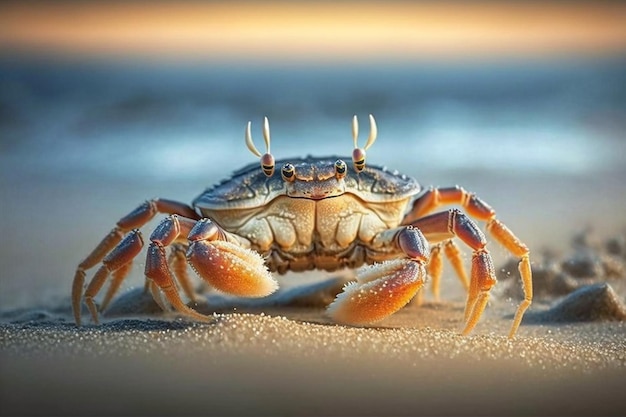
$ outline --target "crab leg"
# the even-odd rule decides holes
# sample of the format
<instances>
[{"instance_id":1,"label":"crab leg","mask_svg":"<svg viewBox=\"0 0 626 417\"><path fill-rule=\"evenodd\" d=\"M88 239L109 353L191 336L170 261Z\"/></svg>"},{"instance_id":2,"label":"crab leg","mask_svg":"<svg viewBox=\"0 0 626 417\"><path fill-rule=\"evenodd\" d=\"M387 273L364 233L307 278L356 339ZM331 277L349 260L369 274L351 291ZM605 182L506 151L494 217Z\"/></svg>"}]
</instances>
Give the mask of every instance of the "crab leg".
<instances>
[{"instance_id":1,"label":"crab leg","mask_svg":"<svg viewBox=\"0 0 626 417\"><path fill-rule=\"evenodd\" d=\"M394 313L403 307L416 295L423 285L426 278L426 266L429 254L429 245L423 234L417 229L411 226L407 226L382 232L375 239L375 243L384 246L394 246L399 249L405 254L406 258L387 261L362 268L357 271L357 281L347 284L344 289L330 305L327 310L328 315L337 322L356 325L372 323L383 319Z\"/></svg>"},{"instance_id":2,"label":"crab leg","mask_svg":"<svg viewBox=\"0 0 626 417\"><path fill-rule=\"evenodd\" d=\"M437 244L432 246L428 263L426 269L431 282L431 290L434 297L435 301L439 301L440 297L440 281L443 270L443 263L441 251L442 247L442 244ZM414 305L419 306L423 305L424 293L419 291L413 302Z\"/></svg>"},{"instance_id":3,"label":"crab leg","mask_svg":"<svg viewBox=\"0 0 626 417\"><path fill-rule=\"evenodd\" d=\"M467 212L471 216L486 223L486 230L504 247L512 254L520 259L518 267L523 285L524 299L518 307L509 335L512 339L515 334L527 309L531 305L533 296L532 277L528 247L506 226L496 218L496 213L488 204L474 194L468 192L460 186L444 188L432 188L414 202L412 210L403 220L403 224L415 224L423 216L431 212L442 205L455 204L461 205Z\"/></svg>"},{"instance_id":4,"label":"crab leg","mask_svg":"<svg viewBox=\"0 0 626 417\"><path fill-rule=\"evenodd\" d=\"M430 261L427 269L432 282L431 288L435 301L439 301L440 297L440 279L442 274L443 266L441 251L441 247L443 246L446 257L453 267L463 287L467 291L469 288L469 280L462 262L461 253L459 249L453 240L449 240L442 244L438 244L432 247Z\"/></svg>"},{"instance_id":5,"label":"crab leg","mask_svg":"<svg viewBox=\"0 0 626 417\"><path fill-rule=\"evenodd\" d=\"M112 278L106 293L102 300L100 307L100 311L105 311L116 293L119 289L124 279L128 274L132 267L132 260L127 263L123 265L118 269L111 273Z\"/></svg>"},{"instance_id":6,"label":"crab leg","mask_svg":"<svg viewBox=\"0 0 626 417\"><path fill-rule=\"evenodd\" d=\"M182 288L186 296L192 301L196 299L195 292L191 279L189 276L187 267L188 265L186 257L187 246L180 244L174 244L172 247L168 260L168 262L178 282Z\"/></svg>"},{"instance_id":7,"label":"crab leg","mask_svg":"<svg viewBox=\"0 0 626 417\"><path fill-rule=\"evenodd\" d=\"M428 263L426 267L427 274L431 282L431 288L435 301L439 301L439 295L440 281L443 269L443 264L441 250L442 246L441 244L431 245L431 249ZM420 291L412 301L413 305L419 306L423 305L424 293Z\"/></svg>"},{"instance_id":8,"label":"crab leg","mask_svg":"<svg viewBox=\"0 0 626 417\"><path fill-rule=\"evenodd\" d=\"M72 286L72 304L75 321L77 325L81 325L81 298L86 275L85 271L100 263L109 253L115 249L129 231L140 228L149 221L158 213L176 213L192 219L199 219L198 215L192 208L185 204L171 200L163 199L153 199L142 204L119 221L114 228L78 266L74 278ZM130 265L117 271L109 271L114 273L112 288L105 297L106 305L108 303L123 280L130 270ZM97 280L102 280L101 287L106 279L99 276ZM92 281L96 279L95 275Z\"/></svg>"},{"instance_id":9,"label":"crab leg","mask_svg":"<svg viewBox=\"0 0 626 417\"><path fill-rule=\"evenodd\" d=\"M134 257L140 252L143 246L143 240L138 230L134 230L123 239L121 243L114 248L103 260L103 264L98 270L89 284L85 292L84 298L93 320L97 325L98 321L98 313L94 298L102 287L110 273L117 271L126 269L125 265L131 262ZM80 309L80 305L74 305L75 318L77 313ZM77 323L80 324L80 314L77 318Z\"/></svg>"},{"instance_id":10,"label":"crab leg","mask_svg":"<svg viewBox=\"0 0 626 417\"><path fill-rule=\"evenodd\" d=\"M475 327L483 313L489 298L489 291L496 282L494 267L491 257L485 246L487 242L484 235L472 220L458 209L452 209L445 212L441 212L417 220L412 224L421 230L428 237L440 238L444 236L448 238L457 236L473 250L470 284L465 312L465 328L462 334L468 334Z\"/></svg>"},{"instance_id":11,"label":"crab leg","mask_svg":"<svg viewBox=\"0 0 626 417\"><path fill-rule=\"evenodd\" d=\"M207 321L211 319L210 317L199 313L187 306L180 297L173 278L167 261L165 248L174 242L181 234L181 229L189 230L190 227L194 222L188 219L180 219L175 215L171 215L159 224L150 237L151 242L149 246L146 260L145 275L147 279L151 281L149 285L153 297L158 304L163 308L163 304L154 286L155 283L171 305L179 312L186 315L202 321Z\"/></svg>"}]
</instances>

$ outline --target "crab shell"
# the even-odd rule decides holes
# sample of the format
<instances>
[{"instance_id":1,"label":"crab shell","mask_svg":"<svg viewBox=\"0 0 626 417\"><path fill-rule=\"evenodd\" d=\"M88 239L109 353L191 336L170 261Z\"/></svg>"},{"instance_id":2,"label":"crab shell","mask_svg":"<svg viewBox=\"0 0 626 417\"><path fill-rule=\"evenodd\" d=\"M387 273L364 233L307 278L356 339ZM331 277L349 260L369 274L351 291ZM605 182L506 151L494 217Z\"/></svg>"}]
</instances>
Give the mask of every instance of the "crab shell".
<instances>
[{"instance_id":1,"label":"crab shell","mask_svg":"<svg viewBox=\"0 0 626 417\"><path fill-rule=\"evenodd\" d=\"M232 177L205 191L194 200L193 205L204 217L209 217L225 230L233 234L240 244L258 252L264 257L270 270L283 273L288 270L299 271L311 269L322 269L330 271L343 267L352 267L396 257L389 247L377 247L375 239L378 233L399 226L408 207L421 188L415 179L387 168L368 165L359 173L346 167L344 175L337 175L336 162L348 158L310 157L276 161L277 168L291 163L295 172L290 178L284 177L280 168L268 178L255 162L234 173Z\"/></svg>"}]
</instances>

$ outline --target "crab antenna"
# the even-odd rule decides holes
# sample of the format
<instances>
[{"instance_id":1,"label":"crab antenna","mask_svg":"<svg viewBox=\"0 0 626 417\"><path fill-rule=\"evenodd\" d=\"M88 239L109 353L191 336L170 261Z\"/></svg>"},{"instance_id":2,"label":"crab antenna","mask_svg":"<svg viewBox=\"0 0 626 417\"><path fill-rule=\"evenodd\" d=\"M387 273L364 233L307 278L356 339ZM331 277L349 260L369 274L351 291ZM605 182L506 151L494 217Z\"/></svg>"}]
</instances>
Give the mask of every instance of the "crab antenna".
<instances>
[{"instance_id":1,"label":"crab antenna","mask_svg":"<svg viewBox=\"0 0 626 417\"><path fill-rule=\"evenodd\" d=\"M258 150L253 143L251 135L251 122L249 121L246 128L245 135L245 141L248 148L254 155L258 157L262 157L262 155Z\"/></svg>"},{"instance_id":2,"label":"crab antenna","mask_svg":"<svg viewBox=\"0 0 626 417\"><path fill-rule=\"evenodd\" d=\"M269 122L267 117L264 118L263 130L263 134L266 146L266 152L270 154L270 135Z\"/></svg>"},{"instance_id":3,"label":"crab antenna","mask_svg":"<svg viewBox=\"0 0 626 417\"><path fill-rule=\"evenodd\" d=\"M377 126L374 117L370 113L369 117L370 123L370 134L366 143L363 150L367 150L375 141L377 137Z\"/></svg>"},{"instance_id":4,"label":"crab antenna","mask_svg":"<svg viewBox=\"0 0 626 417\"><path fill-rule=\"evenodd\" d=\"M357 148L358 146L357 142L358 138L358 119L356 115L353 116L352 125L352 132L354 144L354 148Z\"/></svg>"}]
</instances>

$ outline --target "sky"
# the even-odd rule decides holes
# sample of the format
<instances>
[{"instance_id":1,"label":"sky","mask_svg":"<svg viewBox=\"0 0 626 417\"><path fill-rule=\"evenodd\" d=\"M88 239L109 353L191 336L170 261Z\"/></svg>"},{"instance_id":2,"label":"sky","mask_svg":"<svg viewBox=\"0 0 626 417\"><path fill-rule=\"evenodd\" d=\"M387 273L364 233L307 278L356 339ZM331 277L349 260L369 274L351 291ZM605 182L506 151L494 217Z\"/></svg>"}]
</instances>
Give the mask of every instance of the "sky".
<instances>
[{"instance_id":1,"label":"sky","mask_svg":"<svg viewBox=\"0 0 626 417\"><path fill-rule=\"evenodd\" d=\"M255 60L289 62L363 62L433 60L500 57L535 57L609 55L626 52L626 4L618 2L332 2L321 1L285 2L138 2L65 1L61 2L4 2L0 4L0 53L14 52L57 57L93 57L141 58L161 60Z\"/></svg>"}]
</instances>

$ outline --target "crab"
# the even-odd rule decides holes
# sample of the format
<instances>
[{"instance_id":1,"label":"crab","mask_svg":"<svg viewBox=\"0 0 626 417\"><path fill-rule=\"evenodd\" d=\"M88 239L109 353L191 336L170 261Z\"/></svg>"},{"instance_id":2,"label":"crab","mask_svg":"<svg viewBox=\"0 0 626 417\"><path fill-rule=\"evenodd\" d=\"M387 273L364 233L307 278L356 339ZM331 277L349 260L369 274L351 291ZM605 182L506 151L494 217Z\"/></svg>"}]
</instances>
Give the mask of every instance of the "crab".
<instances>
[{"instance_id":1,"label":"crab","mask_svg":"<svg viewBox=\"0 0 626 417\"><path fill-rule=\"evenodd\" d=\"M250 121L245 129L245 141L249 150L261 160L235 172L232 177L204 191L190 204L159 198L145 202L120 220L113 229L77 267L72 288L72 304L75 321L80 326L83 300L96 324L128 274L133 260L143 248L144 240L139 229L158 214L167 215L150 235L145 264L146 288L163 309L173 309L185 316L202 321L214 319L198 312L184 302L179 287L191 302L196 296L188 265L211 287L227 294L243 297L265 297L277 290L278 284L272 274L316 269L332 271L342 268L357 268L355 281L347 283L325 312L336 323L359 326L377 322L400 310L415 297L428 279L432 280L433 293L438 298L444 253L467 291L462 334L469 334L473 330L486 308L496 278L485 235L473 219L485 222L489 234L519 260L519 269L525 295L517 309L508 335L513 338L532 299L532 281L528 248L497 218L494 210L480 198L459 186L423 189L414 178L383 168L365 164L366 151L378 138L375 118L370 114L370 134L363 148L358 146L358 120L355 115L351 124L354 147L351 167L345 162L347 158L329 157L310 157L276 161L270 151L270 128L266 117L262 128L266 150L263 155L253 144ZM455 237L472 249L471 269L468 278ZM110 278L110 285L100 304L94 300ZM98 265L97 270L85 289L86 270ZM438 211L444 205L456 205L465 210L454 208Z\"/></svg>"}]
</instances>

